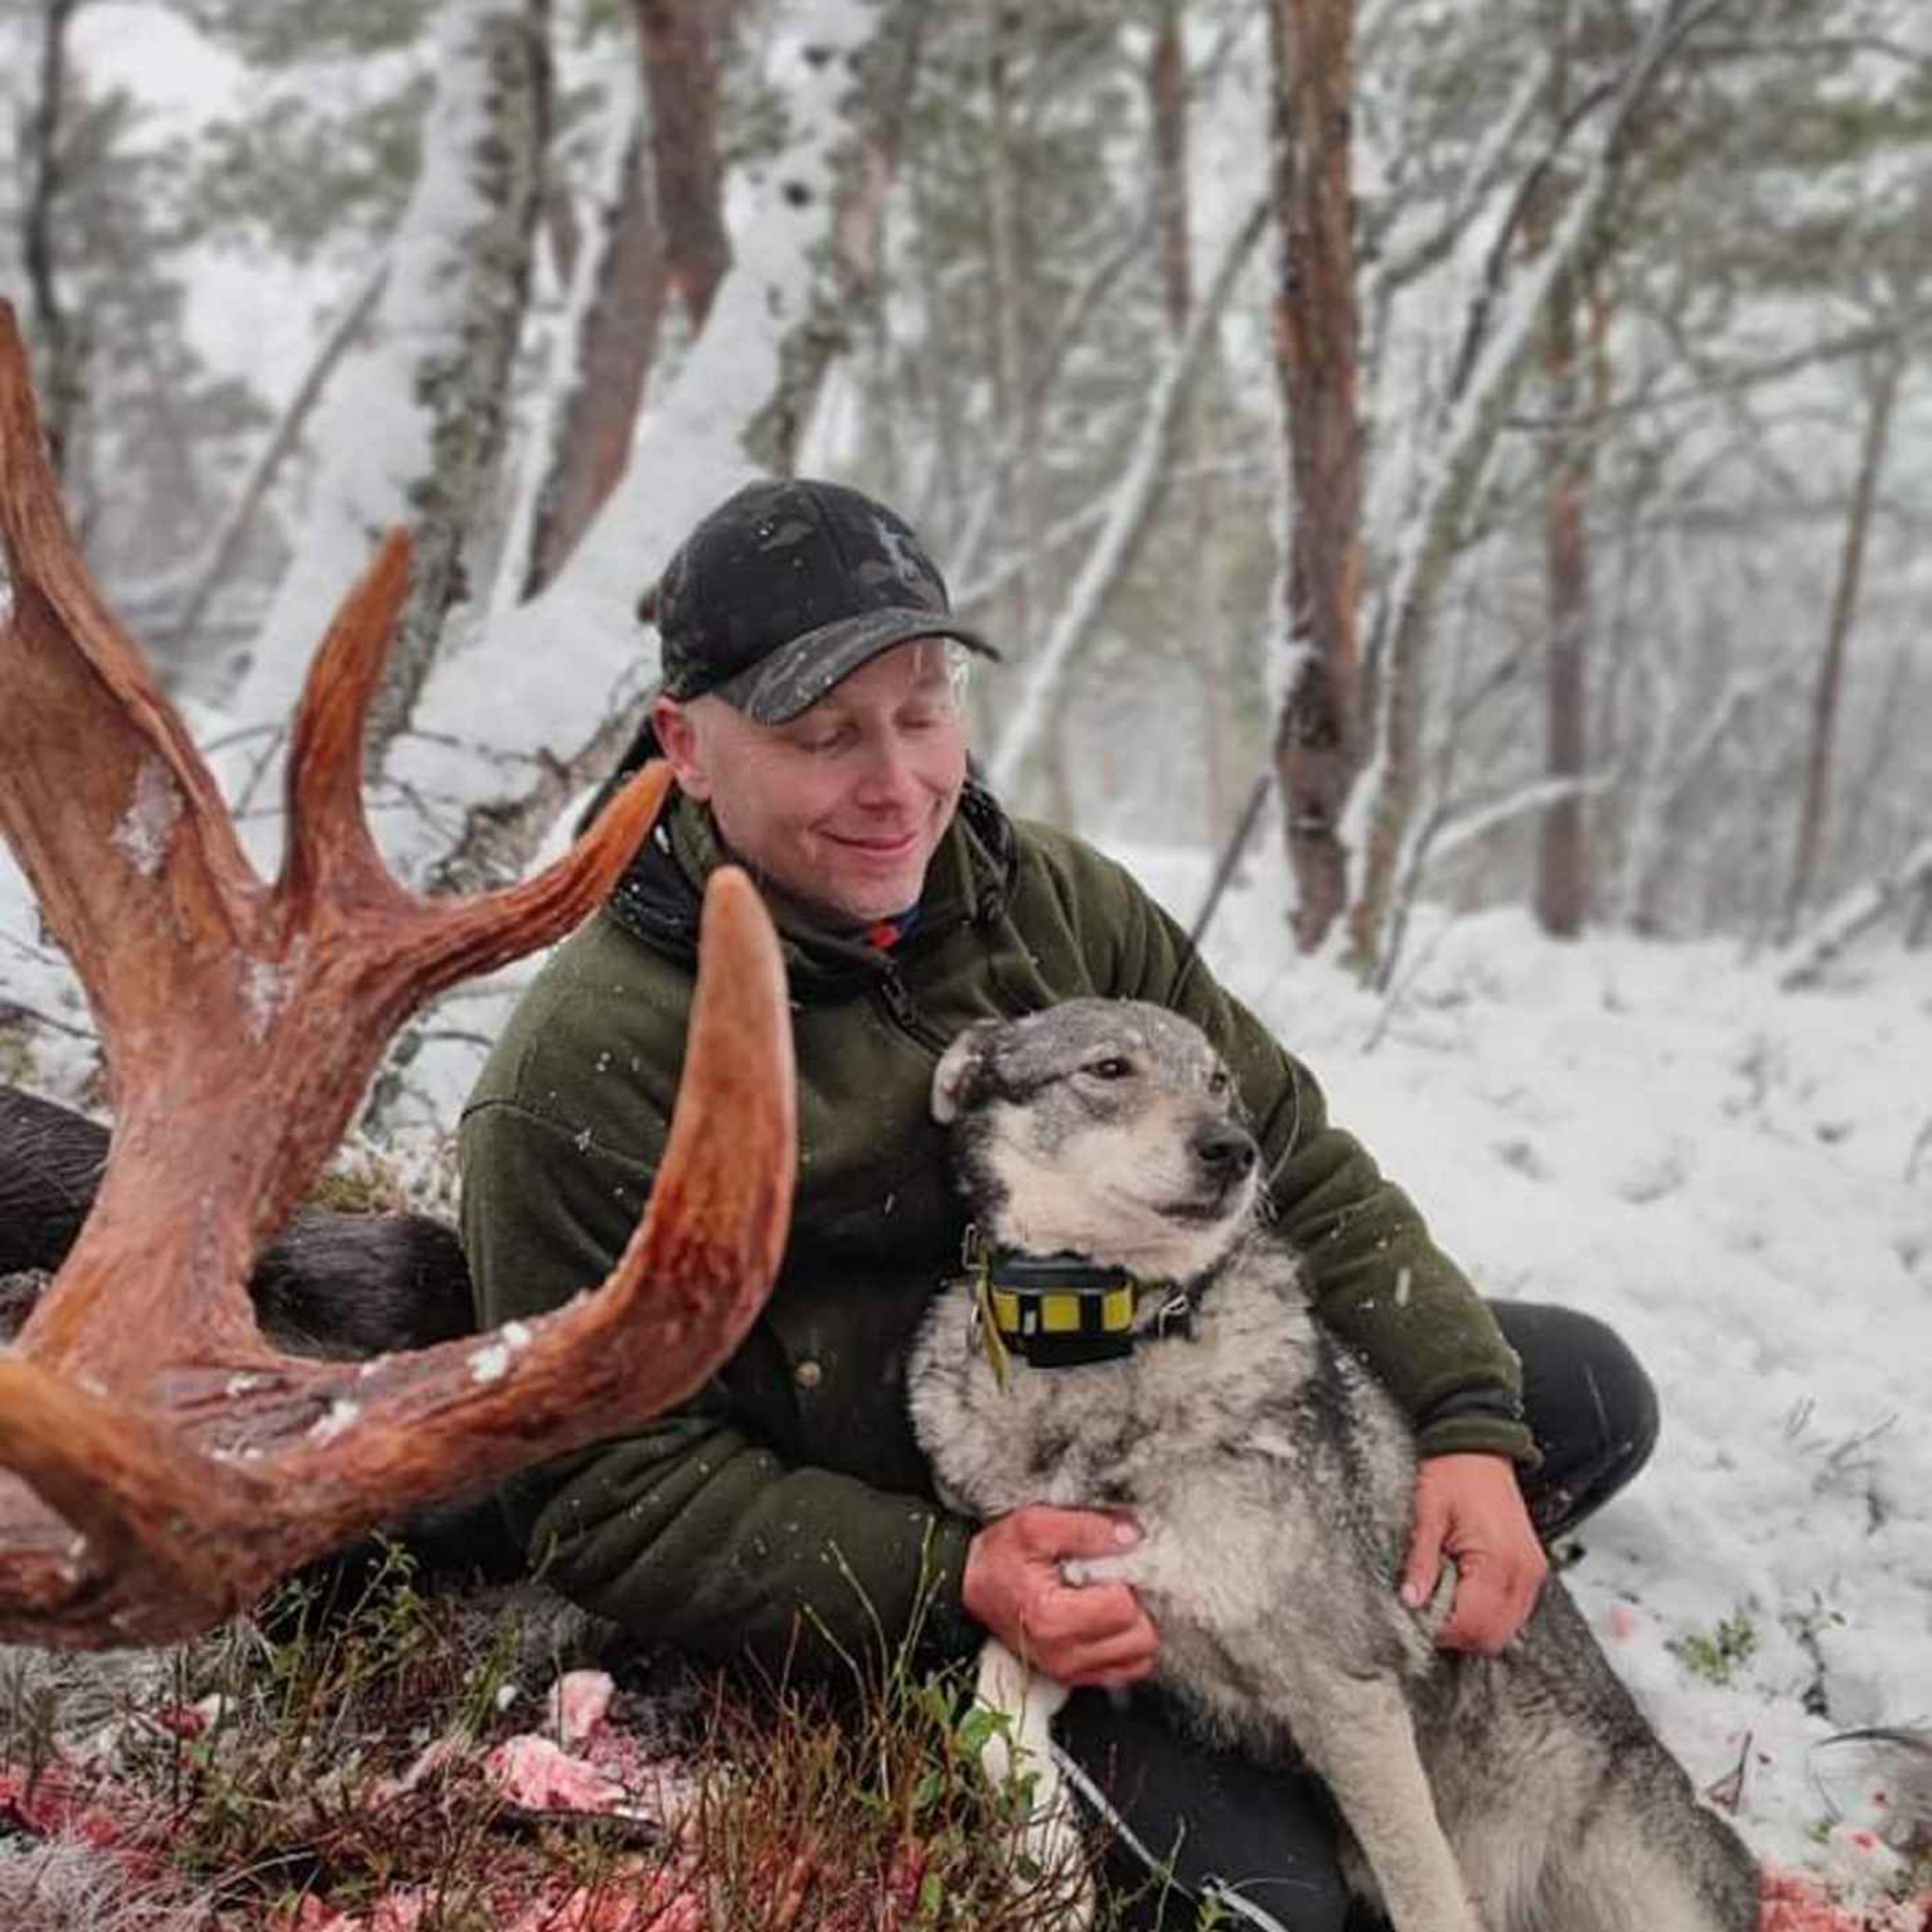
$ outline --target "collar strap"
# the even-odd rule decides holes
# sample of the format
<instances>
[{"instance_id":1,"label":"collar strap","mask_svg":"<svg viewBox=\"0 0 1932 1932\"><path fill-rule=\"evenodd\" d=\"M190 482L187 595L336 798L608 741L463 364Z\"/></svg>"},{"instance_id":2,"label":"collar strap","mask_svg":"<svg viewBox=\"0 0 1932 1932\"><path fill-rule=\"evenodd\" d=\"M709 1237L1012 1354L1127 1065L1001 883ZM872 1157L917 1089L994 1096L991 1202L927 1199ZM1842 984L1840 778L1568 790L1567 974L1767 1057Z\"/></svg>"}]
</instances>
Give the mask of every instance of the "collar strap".
<instances>
[{"instance_id":1,"label":"collar strap","mask_svg":"<svg viewBox=\"0 0 1932 1932\"><path fill-rule=\"evenodd\" d=\"M1072 1254L1035 1255L1011 1248L987 1248L975 1228L968 1228L962 1254L976 1296L975 1340L986 1352L1003 1386L1006 1358L1016 1355L1034 1367L1068 1367L1131 1356L1138 1342L1192 1334L1194 1298L1182 1289L1174 1288L1157 1311L1153 1328L1136 1332L1137 1304L1144 1285L1124 1268L1098 1266Z\"/></svg>"}]
</instances>

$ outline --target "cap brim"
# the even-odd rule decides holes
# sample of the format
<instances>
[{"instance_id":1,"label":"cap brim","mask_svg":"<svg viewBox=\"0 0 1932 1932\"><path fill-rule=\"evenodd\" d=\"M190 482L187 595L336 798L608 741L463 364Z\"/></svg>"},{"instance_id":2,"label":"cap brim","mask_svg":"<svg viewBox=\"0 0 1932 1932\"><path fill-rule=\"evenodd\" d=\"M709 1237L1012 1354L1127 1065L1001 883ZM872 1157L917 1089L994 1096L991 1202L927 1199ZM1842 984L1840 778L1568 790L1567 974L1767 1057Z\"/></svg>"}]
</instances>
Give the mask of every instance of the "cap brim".
<instances>
[{"instance_id":1,"label":"cap brim","mask_svg":"<svg viewBox=\"0 0 1932 1932\"><path fill-rule=\"evenodd\" d=\"M788 641L760 662L710 688L756 723L768 726L784 723L808 710L852 674L884 653L910 640L937 638L956 640L974 652L997 661L1001 655L975 632L956 622L944 613L901 606L842 619Z\"/></svg>"}]
</instances>

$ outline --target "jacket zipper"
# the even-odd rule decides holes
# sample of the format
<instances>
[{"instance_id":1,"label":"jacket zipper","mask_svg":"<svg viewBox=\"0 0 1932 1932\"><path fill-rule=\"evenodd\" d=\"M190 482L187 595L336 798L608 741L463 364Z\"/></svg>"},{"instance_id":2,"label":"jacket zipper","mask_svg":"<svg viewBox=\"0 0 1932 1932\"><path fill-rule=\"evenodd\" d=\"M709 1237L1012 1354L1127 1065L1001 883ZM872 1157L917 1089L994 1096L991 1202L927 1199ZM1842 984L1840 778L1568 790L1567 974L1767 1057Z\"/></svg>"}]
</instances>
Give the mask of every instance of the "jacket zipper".
<instances>
[{"instance_id":1,"label":"jacket zipper","mask_svg":"<svg viewBox=\"0 0 1932 1932\"><path fill-rule=\"evenodd\" d=\"M876 988L879 1000L890 1018L910 1038L937 1055L942 1054L950 1042L920 1016L896 968L889 964L880 970Z\"/></svg>"}]
</instances>

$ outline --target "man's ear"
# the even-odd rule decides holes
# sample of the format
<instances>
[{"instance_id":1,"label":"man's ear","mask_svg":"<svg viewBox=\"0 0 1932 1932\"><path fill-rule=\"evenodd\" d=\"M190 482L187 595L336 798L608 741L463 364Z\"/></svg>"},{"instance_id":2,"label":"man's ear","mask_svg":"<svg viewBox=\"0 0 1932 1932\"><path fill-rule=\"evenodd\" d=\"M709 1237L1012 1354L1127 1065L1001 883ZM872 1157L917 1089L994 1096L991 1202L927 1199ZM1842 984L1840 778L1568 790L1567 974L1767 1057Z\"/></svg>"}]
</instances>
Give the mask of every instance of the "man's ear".
<instances>
[{"instance_id":1,"label":"man's ear","mask_svg":"<svg viewBox=\"0 0 1932 1932\"><path fill-rule=\"evenodd\" d=\"M982 1063L986 1039L1000 1024L992 1019L973 1022L950 1043L935 1070L932 1087L931 1109L934 1119L941 1125L950 1124L958 1114L970 1079Z\"/></svg>"},{"instance_id":2,"label":"man's ear","mask_svg":"<svg viewBox=\"0 0 1932 1932\"><path fill-rule=\"evenodd\" d=\"M671 767L680 790L688 797L701 801L710 798L712 788L698 727L685 704L662 695L653 701L651 712L652 724L659 746Z\"/></svg>"}]
</instances>

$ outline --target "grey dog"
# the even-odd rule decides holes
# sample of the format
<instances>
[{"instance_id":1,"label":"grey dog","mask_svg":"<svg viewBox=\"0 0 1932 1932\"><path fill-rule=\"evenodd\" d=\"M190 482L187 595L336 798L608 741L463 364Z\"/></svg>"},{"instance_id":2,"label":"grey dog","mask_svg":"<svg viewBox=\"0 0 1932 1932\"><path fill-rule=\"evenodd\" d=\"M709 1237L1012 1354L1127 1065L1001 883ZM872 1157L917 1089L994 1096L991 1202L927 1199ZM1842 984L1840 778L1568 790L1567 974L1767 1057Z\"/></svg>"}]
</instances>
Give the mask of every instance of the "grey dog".
<instances>
[{"instance_id":1,"label":"grey dog","mask_svg":"<svg viewBox=\"0 0 1932 1932\"><path fill-rule=\"evenodd\" d=\"M974 1292L940 1295L913 1355L908 1382L914 1426L949 1504L983 1520L1034 1502L1129 1511L1144 1534L1132 1549L1081 1564L1071 1581L1120 1580L1134 1587L1161 1634L1160 1678L1208 1736L1263 1762L1306 1762L1327 1782L1351 1834L1350 1880L1408 1932L1752 1932L1760 1920L1756 1869L1729 1825L1703 1806L1613 1672L1561 1582L1550 1579L1522 1634L1495 1658L1439 1652L1431 1640L1447 1604L1412 1612L1397 1597L1416 1472L1410 1429L1381 1385L1312 1318L1292 1252L1262 1223L1256 1155L1225 1066L1191 1023L1142 1003L1085 1000L968 1030L946 1052L934 1077L934 1114L951 1124L959 1181L992 1264ZM991 1641L981 1661L981 1695L1014 1717L988 1767L1034 1773L1035 1856L1060 1860L1072 1847L1071 1805L1053 1776L1046 1726L1065 1694ZM1070 1334L1070 1309L1106 1300L1104 1269L1121 1270L1112 1334L1097 1318L1074 1366L1036 1365L1032 1342L1042 1327ZM1101 1282L1089 1297L1010 1292L1012 1283L1083 1280L1085 1267Z\"/></svg>"}]
</instances>

